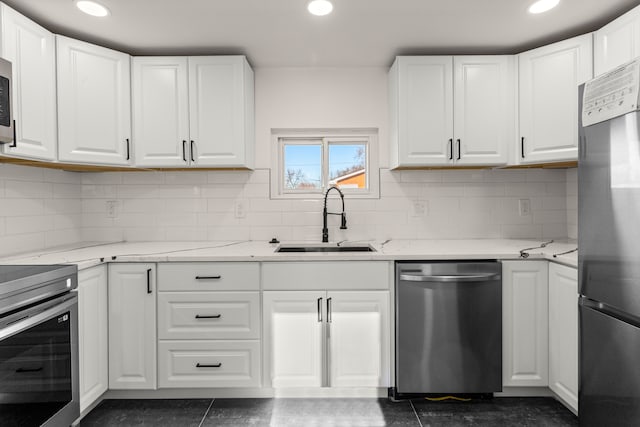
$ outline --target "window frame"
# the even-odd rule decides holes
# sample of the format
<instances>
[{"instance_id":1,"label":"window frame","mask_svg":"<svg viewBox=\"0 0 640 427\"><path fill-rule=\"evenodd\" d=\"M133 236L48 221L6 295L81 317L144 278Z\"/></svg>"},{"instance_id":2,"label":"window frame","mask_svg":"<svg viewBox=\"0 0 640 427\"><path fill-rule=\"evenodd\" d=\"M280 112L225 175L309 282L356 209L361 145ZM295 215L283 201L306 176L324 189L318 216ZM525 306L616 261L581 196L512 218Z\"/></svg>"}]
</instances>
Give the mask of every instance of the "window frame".
<instances>
[{"instance_id":1,"label":"window frame","mask_svg":"<svg viewBox=\"0 0 640 427\"><path fill-rule=\"evenodd\" d=\"M341 188L342 193L351 198L379 198L379 179L377 129L272 129L272 165L270 177L271 199L281 198L288 199L307 199L322 198L329 187L329 146L334 145L365 145L365 174L367 186L361 189L349 188ZM285 189L284 180L285 175L284 162L284 148L290 140L297 143L288 145L321 145L321 183L320 188L310 189Z\"/></svg>"}]
</instances>

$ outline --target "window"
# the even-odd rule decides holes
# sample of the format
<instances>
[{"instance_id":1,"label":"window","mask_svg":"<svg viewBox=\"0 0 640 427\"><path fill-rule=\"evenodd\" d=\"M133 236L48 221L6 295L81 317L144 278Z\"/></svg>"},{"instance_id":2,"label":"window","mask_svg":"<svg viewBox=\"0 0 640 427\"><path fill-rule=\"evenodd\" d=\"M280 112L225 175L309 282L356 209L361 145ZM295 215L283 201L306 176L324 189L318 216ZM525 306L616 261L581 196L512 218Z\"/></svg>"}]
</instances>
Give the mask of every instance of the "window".
<instances>
[{"instance_id":1,"label":"window","mask_svg":"<svg viewBox=\"0 0 640 427\"><path fill-rule=\"evenodd\" d=\"M329 187L336 186L345 193L357 197L378 197L378 180L376 132L371 130L325 131L306 132L302 131L281 130L273 132L273 140L276 147L271 177L272 197L288 198L307 197L314 195L322 195Z\"/></svg>"}]
</instances>

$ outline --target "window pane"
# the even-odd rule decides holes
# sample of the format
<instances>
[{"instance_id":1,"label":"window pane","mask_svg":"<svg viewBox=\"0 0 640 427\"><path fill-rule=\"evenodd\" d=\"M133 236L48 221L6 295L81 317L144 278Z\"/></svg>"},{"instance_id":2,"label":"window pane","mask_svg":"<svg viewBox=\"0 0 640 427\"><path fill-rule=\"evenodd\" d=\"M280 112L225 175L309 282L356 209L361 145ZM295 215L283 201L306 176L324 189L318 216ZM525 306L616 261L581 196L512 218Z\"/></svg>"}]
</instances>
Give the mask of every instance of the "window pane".
<instances>
[{"instance_id":1,"label":"window pane","mask_svg":"<svg viewBox=\"0 0 640 427\"><path fill-rule=\"evenodd\" d=\"M317 189L321 188L321 171L322 145L294 145L284 144L284 186L285 190L302 190Z\"/></svg>"},{"instance_id":2,"label":"window pane","mask_svg":"<svg viewBox=\"0 0 640 427\"><path fill-rule=\"evenodd\" d=\"M366 154L366 144L329 144L329 184L337 186L341 188L367 188Z\"/></svg>"}]
</instances>

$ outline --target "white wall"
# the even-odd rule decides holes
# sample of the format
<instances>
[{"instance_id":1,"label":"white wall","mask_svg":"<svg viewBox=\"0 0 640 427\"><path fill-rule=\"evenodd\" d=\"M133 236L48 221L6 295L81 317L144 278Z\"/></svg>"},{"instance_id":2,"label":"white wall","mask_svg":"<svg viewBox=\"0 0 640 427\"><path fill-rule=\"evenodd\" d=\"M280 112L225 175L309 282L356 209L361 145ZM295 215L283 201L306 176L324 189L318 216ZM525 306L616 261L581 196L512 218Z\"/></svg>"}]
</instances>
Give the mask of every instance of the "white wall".
<instances>
[{"instance_id":1,"label":"white wall","mask_svg":"<svg viewBox=\"0 0 640 427\"><path fill-rule=\"evenodd\" d=\"M80 174L56 170L5 164L0 164L0 256L30 251L34 251L61 245L76 243L81 240L81 204L80 197L81 183Z\"/></svg>"}]
</instances>

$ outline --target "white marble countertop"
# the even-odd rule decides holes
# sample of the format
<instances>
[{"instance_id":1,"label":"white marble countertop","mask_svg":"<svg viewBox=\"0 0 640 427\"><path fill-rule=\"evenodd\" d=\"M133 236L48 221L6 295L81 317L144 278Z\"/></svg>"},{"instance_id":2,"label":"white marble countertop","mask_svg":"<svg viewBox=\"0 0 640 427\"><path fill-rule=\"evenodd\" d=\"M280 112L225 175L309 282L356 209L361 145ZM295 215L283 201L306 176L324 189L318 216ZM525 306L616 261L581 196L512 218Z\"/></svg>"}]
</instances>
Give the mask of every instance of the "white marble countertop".
<instances>
[{"instance_id":1,"label":"white marble countertop","mask_svg":"<svg viewBox=\"0 0 640 427\"><path fill-rule=\"evenodd\" d=\"M140 242L88 243L56 248L45 251L0 258L0 264L43 264L74 263L81 270L106 262L229 261L325 261L348 260L440 260L475 259L522 259L520 251L527 248L534 248L527 251L529 255L527 259L545 259L574 267L577 267L577 251L555 257L553 255L576 249L577 243L572 241L554 242L541 249L542 240L493 239L463 239L459 240L390 240L385 242L373 241L345 242L344 245L355 245L370 244L376 252L310 253L279 253L275 252L278 245L260 241L194 242ZM312 245L316 242L298 242L302 245ZM289 245L296 242L282 242Z\"/></svg>"}]
</instances>

